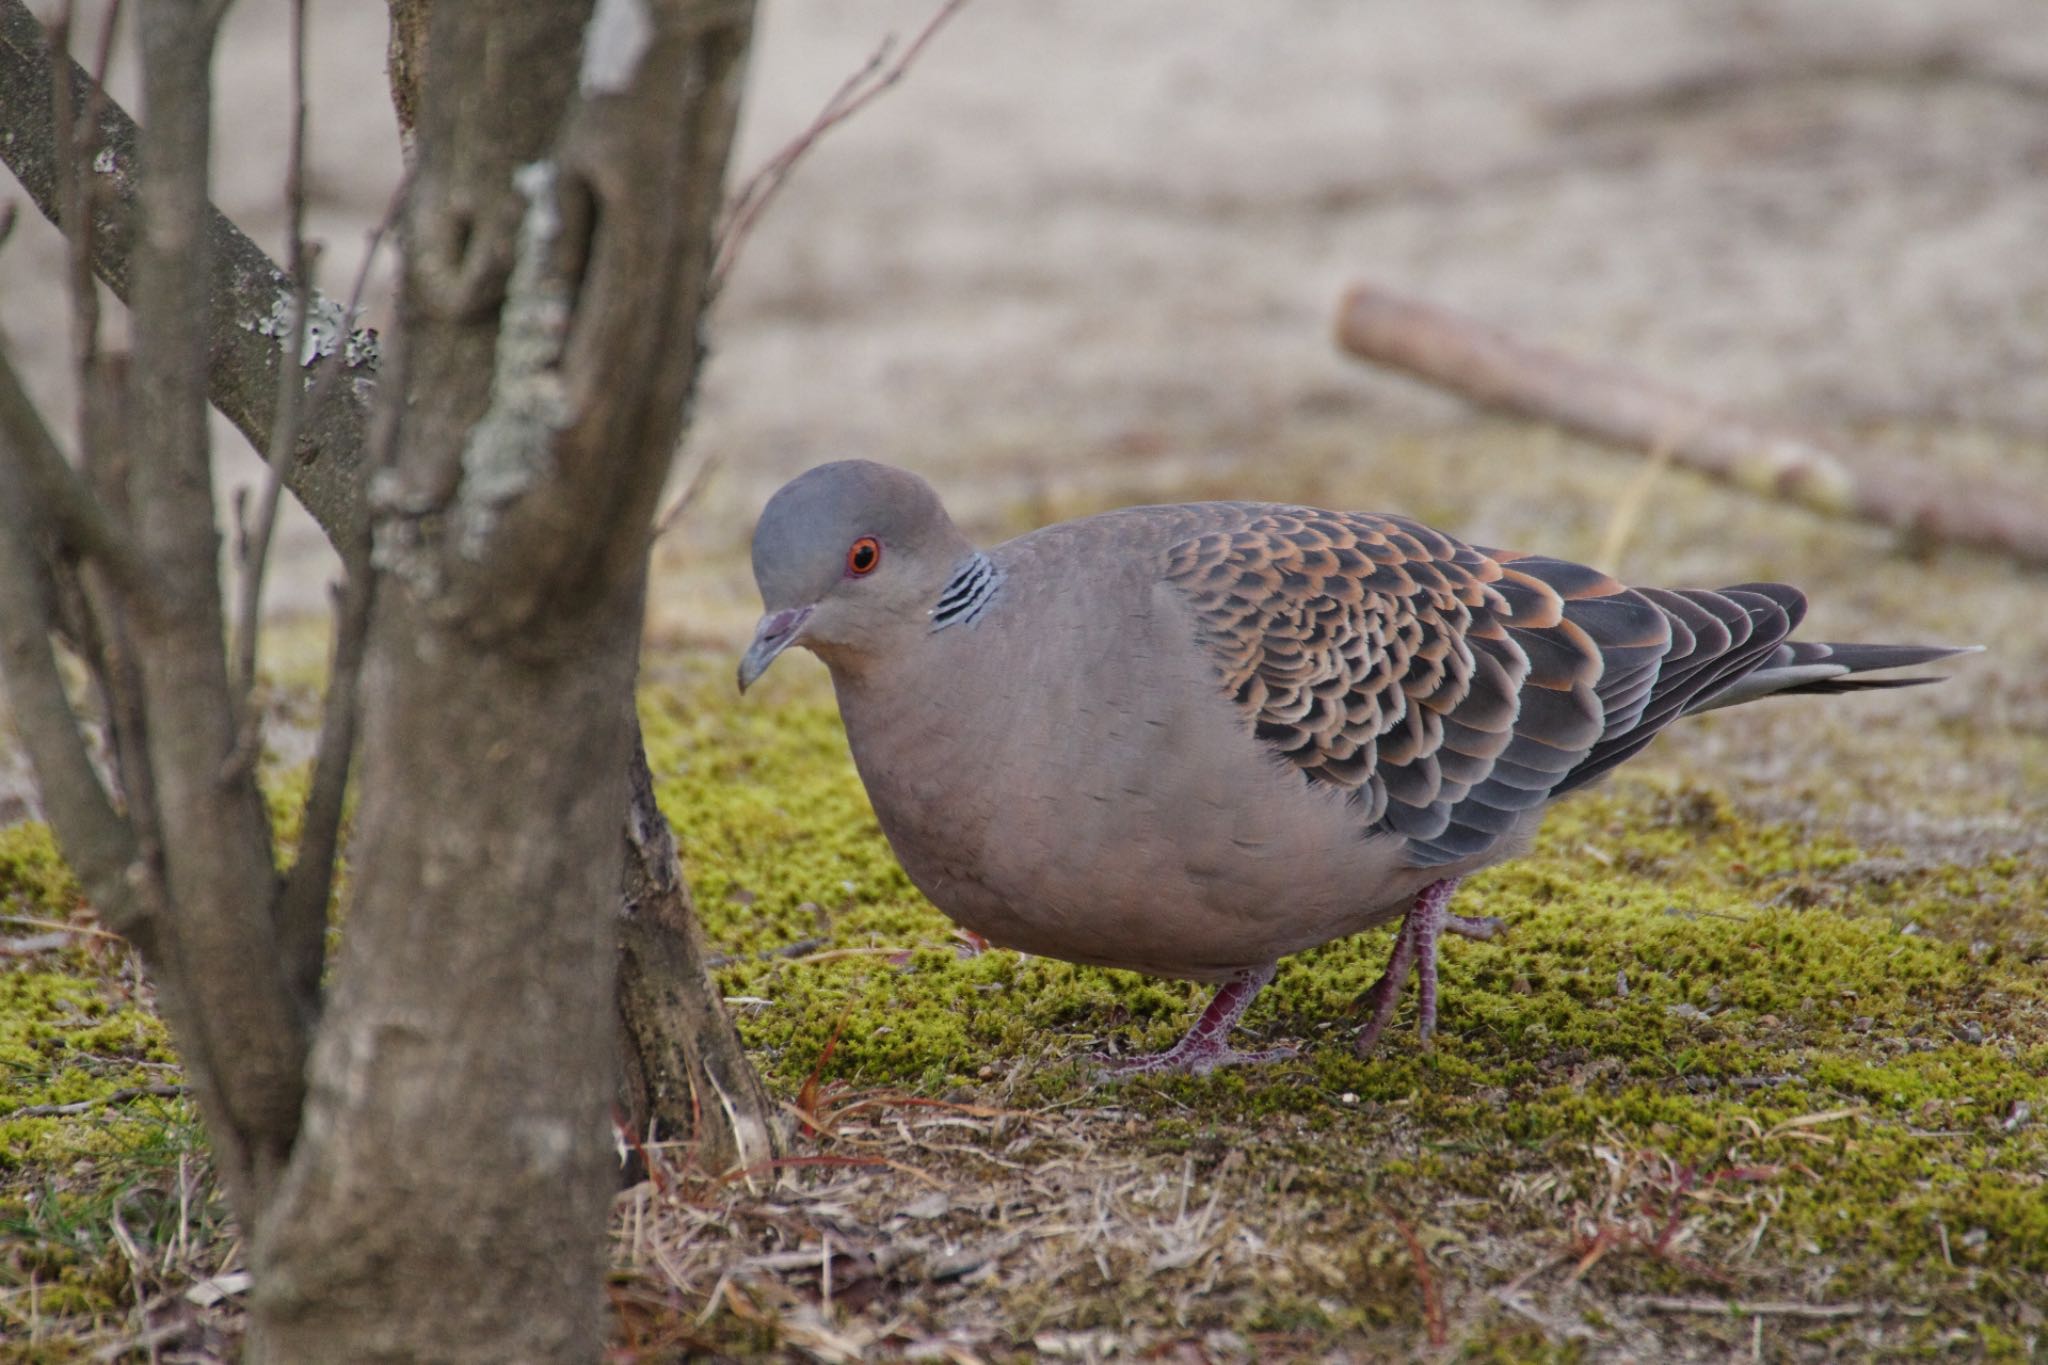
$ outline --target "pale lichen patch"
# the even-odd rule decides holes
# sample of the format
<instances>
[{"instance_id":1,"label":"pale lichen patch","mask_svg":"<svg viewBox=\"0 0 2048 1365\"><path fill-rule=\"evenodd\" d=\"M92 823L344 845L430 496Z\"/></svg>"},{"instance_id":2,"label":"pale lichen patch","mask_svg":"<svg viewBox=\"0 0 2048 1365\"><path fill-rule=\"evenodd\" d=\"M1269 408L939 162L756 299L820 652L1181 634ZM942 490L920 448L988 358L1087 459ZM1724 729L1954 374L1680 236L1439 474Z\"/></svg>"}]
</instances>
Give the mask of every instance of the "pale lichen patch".
<instances>
[{"instance_id":1,"label":"pale lichen patch","mask_svg":"<svg viewBox=\"0 0 2048 1365\"><path fill-rule=\"evenodd\" d=\"M499 329L497 356L490 406L472 430L462 454L463 477L458 514L458 548L466 557L480 557L502 509L553 473L555 436L571 421L572 407L559 364L572 318L574 291L552 259L564 225L557 195L559 168L550 160L527 163L515 173L515 184L527 202Z\"/></svg>"},{"instance_id":2,"label":"pale lichen patch","mask_svg":"<svg viewBox=\"0 0 2048 1365\"><path fill-rule=\"evenodd\" d=\"M599 0L586 27L579 85L586 96L622 93L630 83L652 39L652 26L645 0Z\"/></svg>"},{"instance_id":3,"label":"pale lichen patch","mask_svg":"<svg viewBox=\"0 0 2048 1365\"><path fill-rule=\"evenodd\" d=\"M309 368L321 359L341 351L345 364L351 368L376 365L381 349L374 329L356 329L345 305L316 291L311 297L309 312L300 346L299 365ZM293 334L297 299L291 287L281 281L268 313L244 325L248 330L283 341Z\"/></svg>"}]
</instances>

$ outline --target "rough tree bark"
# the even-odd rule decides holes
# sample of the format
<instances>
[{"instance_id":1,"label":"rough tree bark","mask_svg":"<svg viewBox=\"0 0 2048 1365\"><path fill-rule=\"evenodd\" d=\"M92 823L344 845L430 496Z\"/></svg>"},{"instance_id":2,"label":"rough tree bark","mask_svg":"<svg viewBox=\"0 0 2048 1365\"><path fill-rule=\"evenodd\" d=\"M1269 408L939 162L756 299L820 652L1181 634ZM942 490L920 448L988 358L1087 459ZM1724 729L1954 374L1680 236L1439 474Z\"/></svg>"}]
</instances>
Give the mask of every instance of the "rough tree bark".
<instances>
[{"instance_id":1,"label":"rough tree bark","mask_svg":"<svg viewBox=\"0 0 2048 1365\"><path fill-rule=\"evenodd\" d=\"M329 513L373 535L374 556L352 558L367 622L353 899L334 988L323 1002L295 956L298 870L280 879L225 648L203 408L238 305L277 300L276 274L223 290L207 258L224 225L205 203L207 75L218 0L153 0L141 9L147 122L135 203L122 149L98 209L127 219L98 236L132 253L135 425L75 475L25 408L0 400L0 653L60 837L114 921L145 947L251 1249L253 1360L587 1360L598 1342L603 1233L615 1173L606 1123L612 1092L615 1001L620 885L628 887L627 960L687 971L676 989L704 1007L685 1023L719 1037L718 1014L636 744L632 697L654 504L696 379L715 212L736 111L752 6L718 0L503 0L423 10L435 77L420 85L396 369L381 397L392 457L371 483L340 479ZM132 697L100 645L86 651L111 694L125 803L98 786L54 665L58 575L80 560L105 590L87 594L89 626L108 603L138 662ZM744 1057L708 1060L695 1037L643 1068L642 1085L708 1083L707 1118L760 1102ZM0 144L12 164L36 129L18 3L0 4ZM276 384L243 378L244 417L255 418ZM638 794L627 868L620 866L620 814ZM294 467L345 463L301 440ZM669 914L684 933L645 938Z\"/></svg>"},{"instance_id":2,"label":"rough tree bark","mask_svg":"<svg viewBox=\"0 0 2048 1365\"><path fill-rule=\"evenodd\" d=\"M676 870L674 838L659 823L650 787L632 778L647 768L636 730L628 776L633 801L625 822L619 962L623 1117L638 1133L692 1139L708 1167L752 1166L773 1155L777 1134L773 1109L718 999L687 884ZM209 270L206 346L209 395L215 407L259 449L264 449L275 420L280 349L271 332L291 284L281 269L228 219L209 205L205 212ZM344 554L366 537L369 416L379 365L366 336L352 336L328 362L343 368L339 380L301 421L285 483ZM58 220L58 159L50 95L53 80L42 26L19 0L0 0L0 155L46 217ZM92 270L125 302L131 297L137 221L136 126L115 102L100 98L95 143L103 149L91 240ZM393 0L392 94L410 145L426 69L429 0ZM86 71L70 68L76 108L86 109L92 89ZM745 25L744 7L729 7L733 24ZM692 191L716 198L715 183Z\"/></svg>"},{"instance_id":3,"label":"rough tree bark","mask_svg":"<svg viewBox=\"0 0 2048 1365\"><path fill-rule=\"evenodd\" d=\"M396 1350L360 1330L383 1315L410 1322L438 1313L445 1335L430 1355L555 1360L595 1336L597 1242L616 1177L607 1131L616 936L611 915L562 912L613 901L650 523L700 354L697 335L716 198L736 111L744 36L724 4L602 5L585 35L574 8L506 3L434 7L429 29L435 78L422 87L402 305L408 403L396 462L371 491L381 589L367 659L356 884L337 988L313 1057L307 1127L286 1186L257 1231L259 1344L276 1359L363 1358ZM441 1269L473 1246L501 1248L452 1296ZM508 1335L505 1304L582 1304L588 1316L537 1315ZM401 698L473 697L456 708L405 706ZM460 1217L423 1227L419 1208L460 1209ZM572 1106L526 1100L568 1085ZM584 38L582 69L561 61Z\"/></svg>"}]
</instances>

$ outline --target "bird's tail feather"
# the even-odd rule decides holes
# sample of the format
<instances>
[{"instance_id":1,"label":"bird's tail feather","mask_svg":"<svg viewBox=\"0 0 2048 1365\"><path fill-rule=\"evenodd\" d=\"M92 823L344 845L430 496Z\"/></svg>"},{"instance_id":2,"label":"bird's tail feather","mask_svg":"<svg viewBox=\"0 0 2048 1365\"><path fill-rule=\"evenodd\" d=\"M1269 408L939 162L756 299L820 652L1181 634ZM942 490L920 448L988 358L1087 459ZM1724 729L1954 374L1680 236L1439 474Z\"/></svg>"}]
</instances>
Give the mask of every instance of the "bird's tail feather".
<instances>
[{"instance_id":1,"label":"bird's tail feather","mask_svg":"<svg viewBox=\"0 0 2048 1365\"><path fill-rule=\"evenodd\" d=\"M1698 700L1684 714L1695 714L1772 695L1841 693L1915 686L1941 681L1943 674L1871 679L1856 674L1917 666L1981 650L1982 646L1928 646L1786 641L1778 646L1770 658L1723 689Z\"/></svg>"}]
</instances>

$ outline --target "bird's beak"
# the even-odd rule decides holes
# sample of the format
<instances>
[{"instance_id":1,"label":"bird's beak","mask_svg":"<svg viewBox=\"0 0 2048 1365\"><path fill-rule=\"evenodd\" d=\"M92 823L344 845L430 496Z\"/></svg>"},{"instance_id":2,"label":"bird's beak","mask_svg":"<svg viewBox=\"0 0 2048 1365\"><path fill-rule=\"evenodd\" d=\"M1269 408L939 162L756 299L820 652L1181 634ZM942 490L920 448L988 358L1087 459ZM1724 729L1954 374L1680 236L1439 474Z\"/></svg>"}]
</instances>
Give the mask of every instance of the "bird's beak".
<instances>
[{"instance_id":1,"label":"bird's beak","mask_svg":"<svg viewBox=\"0 0 2048 1365\"><path fill-rule=\"evenodd\" d=\"M743 694L767 669L777 656L793 643L815 607L788 608L764 616L758 625L753 639L738 666L738 687Z\"/></svg>"}]
</instances>

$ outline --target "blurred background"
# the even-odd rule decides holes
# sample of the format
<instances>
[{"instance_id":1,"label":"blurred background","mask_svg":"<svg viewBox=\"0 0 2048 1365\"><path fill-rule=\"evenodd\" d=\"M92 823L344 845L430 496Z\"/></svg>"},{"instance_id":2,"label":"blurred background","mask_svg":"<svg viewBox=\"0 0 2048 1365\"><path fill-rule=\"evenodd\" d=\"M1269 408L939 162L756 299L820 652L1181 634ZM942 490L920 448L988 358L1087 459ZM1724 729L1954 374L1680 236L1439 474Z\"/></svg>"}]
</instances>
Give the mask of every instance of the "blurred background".
<instances>
[{"instance_id":1,"label":"blurred background","mask_svg":"<svg viewBox=\"0 0 2048 1365\"><path fill-rule=\"evenodd\" d=\"M1532 340L1631 365L1754 414L1970 472L2048 477L2048 34L2037 0L1729 0L1714 5L1605 0L1122 0L971 0L898 87L815 147L754 233L712 322L714 352L685 463L717 461L703 495L660 545L652 643L661 651L736 651L757 609L743 554L753 515L774 486L812 463L857 454L929 475L973 534L992 539L1119 502L1217 496L1302 500L1417 514L1471 540L1589 558L1616 532L1617 509L1646 493L1611 565L1636 580L1708 584L1780 576L1810 588L1817 636L1984 642L1948 687L1827 707L1782 703L1690 727L1654 762L1707 772L1763 808L1825 817L1932 858L2038 849L2048 786L2048 598L2041 577L1968 553L1908 558L1889 534L1766 505L1669 471L1641 487L1641 465L1344 359L1329 339L1340 290L1364 278L1478 315ZM315 0L309 232L326 244L321 287L343 296L400 168L383 71L384 7L357 0ZM765 0L735 172L741 178L788 142L889 32L907 41L937 0ZM232 10L219 60L216 196L226 213L279 253L287 105L284 5L245 2ZM68 422L60 242L24 201L21 225L0 255L0 330L53 417ZM301 519L285 536L270 603L282 620L320 612L328 568L317 532ZM257 466L223 425L224 501ZM389 317L389 262L371 277L370 323ZM17 762L0 756L0 800L23 800Z\"/></svg>"}]
</instances>

